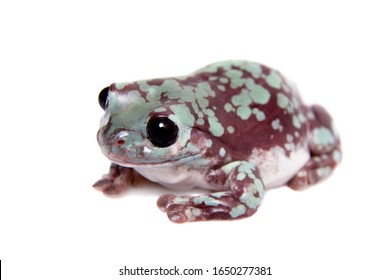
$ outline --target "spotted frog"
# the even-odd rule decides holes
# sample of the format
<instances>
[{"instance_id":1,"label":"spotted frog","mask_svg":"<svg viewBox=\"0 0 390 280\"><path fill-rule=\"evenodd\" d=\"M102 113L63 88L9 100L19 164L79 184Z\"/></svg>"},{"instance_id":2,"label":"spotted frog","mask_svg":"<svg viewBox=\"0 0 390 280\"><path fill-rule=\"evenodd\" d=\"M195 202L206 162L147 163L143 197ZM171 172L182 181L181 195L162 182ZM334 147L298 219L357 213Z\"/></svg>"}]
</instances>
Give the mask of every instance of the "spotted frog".
<instances>
[{"instance_id":1,"label":"spotted frog","mask_svg":"<svg viewBox=\"0 0 390 280\"><path fill-rule=\"evenodd\" d=\"M93 185L110 196L122 193L135 178L141 177L174 190L186 190L198 187L211 190L209 194L194 196L176 196L172 194L162 195L157 202L158 207L167 214L170 220L177 223L211 220L231 220L252 216L260 206L266 190L286 185L295 190L303 189L329 177L341 158L340 141L331 117L322 106L307 106L302 103L296 86L277 71L261 64L245 61L227 61L209 65L189 75L171 78L145 80L128 83L115 83L103 89L99 95L99 102L105 113L101 120L97 138L103 154L112 162L109 172Z\"/></svg>"}]
</instances>

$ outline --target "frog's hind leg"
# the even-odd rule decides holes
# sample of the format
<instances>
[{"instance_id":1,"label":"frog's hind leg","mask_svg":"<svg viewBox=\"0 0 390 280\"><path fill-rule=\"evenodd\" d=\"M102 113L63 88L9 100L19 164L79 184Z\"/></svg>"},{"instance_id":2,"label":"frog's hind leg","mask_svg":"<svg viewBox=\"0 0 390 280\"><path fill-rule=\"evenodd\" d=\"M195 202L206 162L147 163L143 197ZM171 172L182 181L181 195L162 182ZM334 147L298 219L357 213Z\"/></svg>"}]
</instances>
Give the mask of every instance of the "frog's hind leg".
<instances>
[{"instance_id":1,"label":"frog's hind leg","mask_svg":"<svg viewBox=\"0 0 390 280\"><path fill-rule=\"evenodd\" d=\"M264 194L264 187L262 182L259 177L258 169L251 163L243 161L237 161L228 164L216 171L211 177L215 176L220 178L213 178L217 181L223 178L224 184L228 190L207 195L195 196L184 196L164 195L159 198L157 205L162 211L167 213L169 219L174 222L180 223L196 221L217 220L227 220L243 218L253 215L256 211L260 204Z\"/></svg>"},{"instance_id":2,"label":"frog's hind leg","mask_svg":"<svg viewBox=\"0 0 390 280\"><path fill-rule=\"evenodd\" d=\"M317 105L310 107L306 115L309 123L310 131L309 145L311 157L304 167L286 184L294 190L300 190L308 187L329 177L336 166L337 166L341 159L341 155L340 140L333 124L331 117L323 107Z\"/></svg>"}]
</instances>

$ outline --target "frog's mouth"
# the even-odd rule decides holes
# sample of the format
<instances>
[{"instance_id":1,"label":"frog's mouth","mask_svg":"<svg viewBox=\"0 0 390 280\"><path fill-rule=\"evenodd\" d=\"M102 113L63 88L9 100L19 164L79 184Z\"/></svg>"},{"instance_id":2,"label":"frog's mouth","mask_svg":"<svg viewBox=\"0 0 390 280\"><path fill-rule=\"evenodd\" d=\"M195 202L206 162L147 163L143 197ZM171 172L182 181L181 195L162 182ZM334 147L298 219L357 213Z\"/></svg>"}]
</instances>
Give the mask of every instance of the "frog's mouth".
<instances>
[{"instance_id":1,"label":"frog's mouth","mask_svg":"<svg viewBox=\"0 0 390 280\"><path fill-rule=\"evenodd\" d=\"M131 168L138 167L169 166L176 165L180 165L193 161L202 157L202 154L197 154L178 157L164 158L152 158L154 159L138 157L129 159L128 156L119 155L113 152L107 152L109 153L104 153L109 160L118 165Z\"/></svg>"}]
</instances>

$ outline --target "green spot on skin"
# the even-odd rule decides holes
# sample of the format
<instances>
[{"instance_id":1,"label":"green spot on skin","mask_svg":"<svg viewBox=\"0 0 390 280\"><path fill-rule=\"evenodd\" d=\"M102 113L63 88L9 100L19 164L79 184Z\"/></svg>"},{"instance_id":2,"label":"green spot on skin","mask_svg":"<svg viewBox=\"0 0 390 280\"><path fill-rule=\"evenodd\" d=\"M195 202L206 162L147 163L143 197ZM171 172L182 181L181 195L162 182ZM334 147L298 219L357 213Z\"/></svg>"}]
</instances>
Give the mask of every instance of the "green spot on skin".
<instances>
[{"instance_id":1,"label":"green spot on skin","mask_svg":"<svg viewBox=\"0 0 390 280\"><path fill-rule=\"evenodd\" d=\"M254 108L252 111L252 113L257 117L255 118L259 121L262 121L266 119L264 112L260 111L258 108Z\"/></svg>"},{"instance_id":2,"label":"green spot on skin","mask_svg":"<svg viewBox=\"0 0 390 280\"><path fill-rule=\"evenodd\" d=\"M189 109L186 105L182 104L177 104L175 105L171 105L170 108L180 120L183 124L189 127L193 127L195 120L194 116L191 113Z\"/></svg>"},{"instance_id":3,"label":"green spot on skin","mask_svg":"<svg viewBox=\"0 0 390 280\"><path fill-rule=\"evenodd\" d=\"M291 103L289 103L289 105L287 107L287 111L289 114L293 114L294 113L294 109Z\"/></svg>"},{"instance_id":4,"label":"green spot on skin","mask_svg":"<svg viewBox=\"0 0 390 280\"><path fill-rule=\"evenodd\" d=\"M282 81L280 77L275 71L271 71L271 73L266 77L266 81L270 87L276 88L279 89L281 88L281 81Z\"/></svg>"},{"instance_id":5,"label":"green spot on skin","mask_svg":"<svg viewBox=\"0 0 390 280\"><path fill-rule=\"evenodd\" d=\"M234 111L234 110L233 106L229 103L226 103L224 106L225 111L229 113L229 112Z\"/></svg>"},{"instance_id":6,"label":"green spot on skin","mask_svg":"<svg viewBox=\"0 0 390 280\"><path fill-rule=\"evenodd\" d=\"M244 83L245 79L241 78L242 74L243 74L242 71L234 69L231 69L225 72L225 76L229 77L231 82L230 83L231 88L235 89L236 88L241 87Z\"/></svg>"},{"instance_id":7,"label":"green spot on skin","mask_svg":"<svg viewBox=\"0 0 390 280\"><path fill-rule=\"evenodd\" d=\"M291 143L288 143L284 144L285 149L288 151L293 151L295 148L295 144Z\"/></svg>"},{"instance_id":8,"label":"green spot on skin","mask_svg":"<svg viewBox=\"0 0 390 280\"><path fill-rule=\"evenodd\" d=\"M238 166L242 164L242 162L240 161L233 161L235 162L230 162L230 163L222 167L221 170L226 174L232 173L231 172L232 170Z\"/></svg>"},{"instance_id":9,"label":"green spot on skin","mask_svg":"<svg viewBox=\"0 0 390 280\"><path fill-rule=\"evenodd\" d=\"M205 98L201 97L200 96L197 100L198 103L201 108L205 108L209 105L209 101Z\"/></svg>"},{"instance_id":10,"label":"green spot on skin","mask_svg":"<svg viewBox=\"0 0 390 280\"><path fill-rule=\"evenodd\" d=\"M250 115L251 115L251 111L250 107L246 106L239 106L237 110L237 115L242 118L241 119L245 120L249 119Z\"/></svg>"},{"instance_id":11,"label":"green spot on skin","mask_svg":"<svg viewBox=\"0 0 390 280\"><path fill-rule=\"evenodd\" d=\"M295 115L293 115L292 120L293 124L297 129L301 128L301 124L297 116Z\"/></svg>"},{"instance_id":12,"label":"green spot on skin","mask_svg":"<svg viewBox=\"0 0 390 280\"><path fill-rule=\"evenodd\" d=\"M220 62L214 63L203 68L197 71L198 72L210 72L212 73L217 72L218 69L221 68L226 70L231 68L232 64L232 62L230 61L222 61L224 62Z\"/></svg>"},{"instance_id":13,"label":"green spot on skin","mask_svg":"<svg viewBox=\"0 0 390 280\"><path fill-rule=\"evenodd\" d=\"M246 177L246 173L240 172L239 174L238 172L238 176L237 174L236 180L241 181L245 179Z\"/></svg>"},{"instance_id":14,"label":"green spot on skin","mask_svg":"<svg viewBox=\"0 0 390 280\"><path fill-rule=\"evenodd\" d=\"M210 206L217 206L219 203L219 201L215 200L213 197L209 196L198 196L193 199L193 202L197 205L204 203L205 205Z\"/></svg>"},{"instance_id":15,"label":"green spot on skin","mask_svg":"<svg viewBox=\"0 0 390 280\"><path fill-rule=\"evenodd\" d=\"M149 87L148 83L146 82L148 81L143 80L141 81L139 81L137 82L139 86L142 91L148 91Z\"/></svg>"},{"instance_id":16,"label":"green spot on skin","mask_svg":"<svg viewBox=\"0 0 390 280\"><path fill-rule=\"evenodd\" d=\"M211 88L209 83L207 82L201 82L197 84L197 87L200 89L204 90L206 92L211 91Z\"/></svg>"},{"instance_id":17,"label":"green spot on skin","mask_svg":"<svg viewBox=\"0 0 390 280\"><path fill-rule=\"evenodd\" d=\"M222 192L220 192L212 193L211 196L216 198L220 198L224 196L228 195L228 192L224 191Z\"/></svg>"},{"instance_id":18,"label":"green spot on skin","mask_svg":"<svg viewBox=\"0 0 390 280\"><path fill-rule=\"evenodd\" d=\"M243 89L240 94L234 95L231 100L233 104L233 105L238 106L247 106L251 104L252 102L251 98L248 91L249 90Z\"/></svg>"},{"instance_id":19,"label":"green spot on skin","mask_svg":"<svg viewBox=\"0 0 390 280\"><path fill-rule=\"evenodd\" d=\"M197 208L193 208L192 210L192 214L197 217L201 215L201 210Z\"/></svg>"},{"instance_id":20,"label":"green spot on skin","mask_svg":"<svg viewBox=\"0 0 390 280\"><path fill-rule=\"evenodd\" d=\"M174 198L174 203L177 204L187 204L189 202L189 198L181 197L179 196Z\"/></svg>"},{"instance_id":21,"label":"green spot on skin","mask_svg":"<svg viewBox=\"0 0 390 280\"><path fill-rule=\"evenodd\" d=\"M232 208L230 212L229 213L232 218L236 218L243 215L246 211L246 207L243 205L241 204L237 206Z\"/></svg>"},{"instance_id":22,"label":"green spot on skin","mask_svg":"<svg viewBox=\"0 0 390 280\"><path fill-rule=\"evenodd\" d=\"M182 89L178 81L177 81L173 79L166 79L161 86L152 85L152 86L148 85L147 81L139 81L138 83L140 87L140 89L147 92L146 100L151 101L159 101L163 92L168 92L170 93L169 98L172 99L178 98L177 93L179 92L183 95L188 95L185 90Z\"/></svg>"},{"instance_id":23,"label":"green spot on skin","mask_svg":"<svg viewBox=\"0 0 390 280\"><path fill-rule=\"evenodd\" d=\"M332 145L335 143L335 139L333 134L332 133L329 129L324 127L320 127L313 130L313 141L316 145L323 146L328 145Z\"/></svg>"},{"instance_id":24,"label":"green spot on skin","mask_svg":"<svg viewBox=\"0 0 390 280\"><path fill-rule=\"evenodd\" d=\"M258 104L267 104L270 98L270 94L269 91L262 86L254 83L253 79L248 79L246 85L249 90L249 94L253 101L254 102Z\"/></svg>"},{"instance_id":25,"label":"green spot on skin","mask_svg":"<svg viewBox=\"0 0 390 280\"><path fill-rule=\"evenodd\" d=\"M223 77L219 79L220 82L224 84L227 84L229 81L227 78Z\"/></svg>"},{"instance_id":26,"label":"green spot on skin","mask_svg":"<svg viewBox=\"0 0 390 280\"><path fill-rule=\"evenodd\" d=\"M278 93L277 96L277 104L279 107L283 109L287 108L288 104L289 104L289 100L286 95L282 93Z\"/></svg>"},{"instance_id":27,"label":"green spot on skin","mask_svg":"<svg viewBox=\"0 0 390 280\"><path fill-rule=\"evenodd\" d=\"M210 117L214 117L215 115L214 111L210 109L207 109L203 110L206 115Z\"/></svg>"},{"instance_id":28,"label":"green spot on skin","mask_svg":"<svg viewBox=\"0 0 390 280\"><path fill-rule=\"evenodd\" d=\"M332 154L334 161L337 163L341 161L341 155L340 151L336 150L332 153Z\"/></svg>"},{"instance_id":29,"label":"green spot on skin","mask_svg":"<svg viewBox=\"0 0 390 280\"><path fill-rule=\"evenodd\" d=\"M199 116L199 114L200 110L198 105L195 101L191 99L189 102L191 102L192 107L195 113Z\"/></svg>"},{"instance_id":30,"label":"green spot on skin","mask_svg":"<svg viewBox=\"0 0 390 280\"><path fill-rule=\"evenodd\" d=\"M289 134L287 134L286 138L288 142L292 142L293 140L293 136Z\"/></svg>"},{"instance_id":31,"label":"green spot on skin","mask_svg":"<svg viewBox=\"0 0 390 280\"><path fill-rule=\"evenodd\" d=\"M260 198L264 197L264 186L261 180L257 178L255 178L254 181L254 186L257 193L258 191Z\"/></svg>"},{"instance_id":32,"label":"green spot on skin","mask_svg":"<svg viewBox=\"0 0 390 280\"><path fill-rule=\"evenodd\" d=\"M292 105L294 109L298 109L300 105L298 100L294 95L292 99L291 102L292 100Z\"/></svg>"},{"instance_id":33,"label":"green spot on skin","mask_svg":"<svg viewBox=\"0 0 390 280\"><path fill-rule=\"evenodd\" d=\"M144 98L142 97L141 96L140 92L137 90L132 90L128 92L127 96L129 103L134 103L138 102L140 103L144 103L146 102Z\"/></svg>"},{"instance_id":34,"label":"green spot on skin","mask_svg":"<svg viewBox=\"0 0 390 280\"><path fill-rule=\"evenodd\" d=\"M228 125L227 130L230 134L233 134L235 130L234 127L230 126L229 127Z\"/></svg>"},{"instance_id":35,"label":"green spot on skin","mask_svg":"<svg viewBox=\"0 0 390 280\"><path fill-rule=\"evenodd\" d=\"M207 139L206 143L206 147L210 148L212 145L212 140L211 139Z\"/></svg>"},{"instance_id":36,"label":"green spot on skin","mask_svg":"<svg viewBox=\"0 0 390 280\"><path fill-rule=\"evenodd\" d=\"M213 76L209 77L210 82L211 81L214 81L218 79L218 77L214 76Z\"/></svg>"},{"instance_id":37,"label":"green spot on skin","mask_svg":"<svg viewBox=\"0 0 390 280\"><path fill-rule=\"evenodd\" d=\"M308 119L313 120L315 119L314 113L312 111L308 111L310 112L306 112L308 113L306 114Z\"/></svg>"},{"instance_id":38,"label":"green spot on skin","mask_svg":"<svg viewBox=\"0 0 390 280\"><path fill-rule=\"evenodd\" d=\"M328 177L331 173L332 169L329 167L320 167L322 168L318 168L317 171L317 175L322 178Z\"/></svg>"},{"instance_id":39,"label":"green spot on skin","mask_svg":"<svg viewBox=\"0 0 390 280\"><path fill-rule=\"evenodd\" d=\"M247 193L249 192L242 194L240 198L240 201L248 207L252 209L256 209L261 203L261 199L258 197L256 197L252 194L254 193Z\"/></svg>"},{"instance_id":40,"label":"green spot on skin","mask_svg":"<svg viewBox=\"0 0 390 280\"><path fill-rule=\"evenodd\" d=\"M250 73L254 78L260 78L261 76L262 70L260 65L256 63L248 62L243 62L238 65L241 69L246 71Z\"/></svg>"},{"instance_id":41,"label":"green spot on skin","mask_svg":"<svg viewBox=\"0 0 390 280\"><path fill-rule=\"evenodd\" d=\"M225 91L225 86L223 85L218 85L217 88L222 91Z\"/></svg>"},{"instance_id":42,"label":"green spot on skin","mask_svg":"<svg viewBox=\"0 0 390 280\"><path fill-rule=\"evenodd\" d=\"M226 150L224 148L220 148L219 153L219 154L221 157L225 157L226 153Z\"/></svg>"},{"instance_id":43,"label":"green spot on skin","mask_svg":"<svg viewBox=\"0 0 390 280\"><path fill-rule=\"evenodd\" d=\"M244 172L248 174L253 173L253 172L256 168L256 166L252 163L244 161L242 162L241 163L241 164L238 169L239 172Z\"/></svg>"},{"instance_id":44,"label":"green spot on skin","mask_svg":"<svg viewBox=\"0 0 390 280\"><path fill-rule=\"evenodd\" d=\"M119 90L123 89L127 84L128 86L128 83L115 83L115 88Z\"/></svg>"},{"instance_id":45,"label":"green spot on skin","mask_svg":"<svg viewBox=\"0 0 390 280\"><path fill-rule=\"evenodd\" d=\"M301 113L299 113L298 116L298 118L301 123L305 123L307 121L305 116Z\"/></svg>"},{"instance_id":46,"label":"green spot on skin","mask_svg":"<svg viewBox=\"0 0 390 280\"><path fill-rule=\"evenodd\" d=\"M204 119L200 118L201 119L197 119L197 121L196 121L198 125L204 125L205 123Z\"/></svg>"},{"instance_id":47,"label":"green spot on skin","mask_svg":"<svg viewBox=\"0 0 390 280\"><path fill-rule=\"evenodd\" d=\"M276 130L282 131L282 127L281 126L280 121L279 119L275 119L271 124L273 129Z\"/></svg>"},{"instance_id":48,"label":"green spot on skin","mask_svg":"<svg viewBox=\"0 0 390 280\"><path fill-rule=\"evenodd\" d=\"M247 175L249 176L248 177L254 180L255 178L256 180L256 176L252 173L251 173Z\"/></svg>"},{"instance_id":49,"label":"green spot on skin","mask_svg":"<svg viewBox=\"0 0 390 280\"><path fill-rule=\"evenodd\" d=\"M230 78L234 79L236 78L240 78L242 75L243 74L242 71L234 69L230 69L224 73L226 74L225 75Z\"/></svg>"},{"instance_id":50,"label":"green spot on skin","mask_svg":"<svg viewBox=\"0 0 390 280\"><path fill-rule=\"evenodd\" d=\"M213 135L217 137L218 137L222 136L224 132L224 128L223 127L218 121L216 117L210 117L208 120L210 126L210 130Z\"/></svg>"}]
</instances>

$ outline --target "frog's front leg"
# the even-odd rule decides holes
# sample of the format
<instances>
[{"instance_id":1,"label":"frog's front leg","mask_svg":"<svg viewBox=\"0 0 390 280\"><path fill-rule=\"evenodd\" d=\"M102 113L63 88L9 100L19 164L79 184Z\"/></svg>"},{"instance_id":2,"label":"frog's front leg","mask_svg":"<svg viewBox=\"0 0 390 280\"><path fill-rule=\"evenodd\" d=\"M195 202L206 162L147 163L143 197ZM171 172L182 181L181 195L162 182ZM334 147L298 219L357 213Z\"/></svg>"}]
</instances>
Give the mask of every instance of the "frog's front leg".
<instances>
[{"instance_id":1,"label":"frog's front leg","mask_svg":"<svg viewBox=\"0 0 390 280\"><path fill-rule=\"evenodd\" d=\"M221 220L236 219L250 216L255 213L260 204L264 194L264 187L259 175L259 169L254 165L245 161L237 161L228 164L215 172L216 176L223 178L224 186L227 191L212 193L208 195L192 196L183 196L165 195L161 196L157 202L158 207L167 214L170 220L177 223L211 220ZM214 178L213 181L217 181L221 178Z\"/></svg>"},{"instance_id":2,"label":"frog's front leg","mask_svg":"<svg viewBox=\"0 0 390 280\"><path fill-rule=\"evenodd\" d=\"M96 189L101 191L107 195L120 195L126 190L127 186L132 185L134 181L141 177L141 175L131 168L120 166L112 162L109 171L109 173L102 176L102 179L99 180L92 186Z\"/></svg>"}]
</instances>

